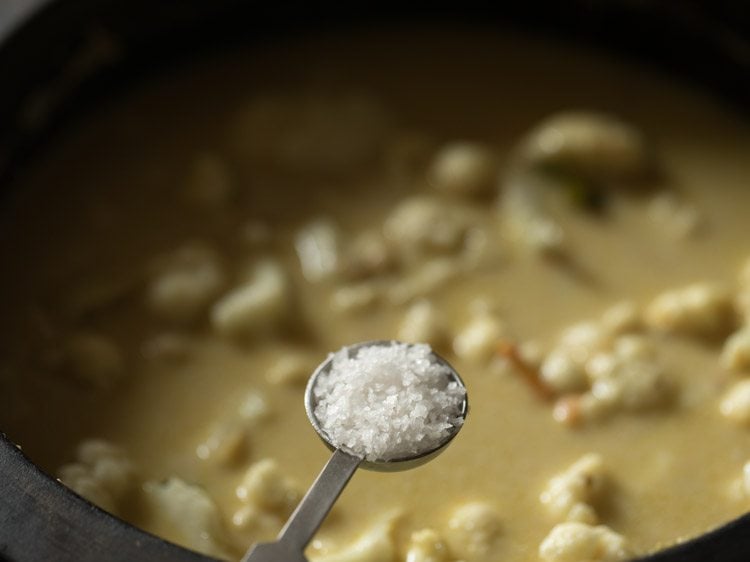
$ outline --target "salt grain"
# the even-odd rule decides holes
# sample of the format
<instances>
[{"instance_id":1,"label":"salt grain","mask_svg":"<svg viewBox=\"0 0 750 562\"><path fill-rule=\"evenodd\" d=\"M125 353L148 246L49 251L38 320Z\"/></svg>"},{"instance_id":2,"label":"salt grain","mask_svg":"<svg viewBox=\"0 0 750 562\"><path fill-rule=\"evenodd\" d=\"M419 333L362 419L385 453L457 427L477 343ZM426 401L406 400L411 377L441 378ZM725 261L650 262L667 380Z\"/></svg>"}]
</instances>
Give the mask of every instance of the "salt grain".
<instances>
[{"instance_id":1,"label":"salt grain","mask_svg":"<svg viewBox=\"0 0 750 562\"><path fill-rule=\"evenodd\" d=\"M407 458L422 454L437 448L463 423L462 408L465 398L465 389L451 377L452 371L435 357L429 345L393 342L389 345L374 345L360 348L354 352L345 348L333 354L330 371L319 374L314 390L315 406L314 415L334 446L343 448L370 461L384 461Z\"/></svg>"}]
</instances>

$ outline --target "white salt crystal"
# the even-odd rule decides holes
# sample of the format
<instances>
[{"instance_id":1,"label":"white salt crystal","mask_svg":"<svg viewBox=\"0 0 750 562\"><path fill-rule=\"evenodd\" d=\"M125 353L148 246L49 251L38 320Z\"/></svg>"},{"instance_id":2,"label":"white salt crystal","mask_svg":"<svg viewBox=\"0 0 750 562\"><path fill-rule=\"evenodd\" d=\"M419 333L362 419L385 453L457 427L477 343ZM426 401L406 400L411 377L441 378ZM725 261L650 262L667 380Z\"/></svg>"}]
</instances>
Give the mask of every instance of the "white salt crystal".
<instances>
[{"instance_id":1,"label":"white salt crystal","mask_svg":"<svg viewBox=\"0 0 750 562\"><path fill-rule=\"evenodd\" d=\"M320 374L313 392L317 403L313 413L335 447L341 447L370 461L399 459L418 455L438 447L463 421L461 411L465 396L465 389L452 379L450 369L436 358L429 345L393 342L389 345L374 345L360 348L354 352L345 348L332 355L332 364L329 372Z\"/></svg>"}]
</instances>

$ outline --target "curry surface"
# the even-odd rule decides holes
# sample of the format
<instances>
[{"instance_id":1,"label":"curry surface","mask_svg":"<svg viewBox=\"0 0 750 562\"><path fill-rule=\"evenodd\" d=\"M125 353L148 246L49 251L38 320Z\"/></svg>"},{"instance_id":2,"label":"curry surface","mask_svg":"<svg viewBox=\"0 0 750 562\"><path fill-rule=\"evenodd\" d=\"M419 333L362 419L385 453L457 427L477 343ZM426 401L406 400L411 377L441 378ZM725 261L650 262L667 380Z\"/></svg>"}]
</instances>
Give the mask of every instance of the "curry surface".
<instances>
[{"instance_id":1,"label":"curry surface","mask_svg":"<svg viewBox=\"0 0 750 562\"><path fill-rule=\"evenodd\" d=\"M428 188L393 181L374 163L341 177L262 178L235 152L230 139L235 114L245 101L260 92L363 92L382 103L396 125L443 141L470 139L487 142L504 157L529 127L557 109L580 108L613 112L642 128L658 148L667 182L701 211L706 227L689 241L669 238L647 217L645 197L613 197L608 212L600 218L572 212L561 218L583 275L573 274L556 263L516 253L498 241L491 267L449 281L429 296L455 327L467 320L467 303L480 296L495 305L518 338L550 343L563 327L595 316L623 298L643 305L662 290L700 280L732 283L740 263L750 254L750 133L740 119L702 95L644 70L557 45L483 32L401 30L383 34L347 34L324 39L306 38L190 64L113 100L68 134L24 177L2 210L2 347L4 367L0 397L0 425L32 459L51 472L70 459L79 440L99 436L120 445L148 478L160 479L175 474L202 485L228 514L236 504L235 487L249 461L270 457L304 487L310 483L329 455L305 419L301 386L268 385L263 374L291 340L312 347L319 356L354 341L393 338L405 307L382 305L362 314L332 315L326 285L309 284L300 274L293 248L293 233L311 217L332 216L346 233L379 227L391 208L406 196ZM412 529L443 526L451 507L480 498L497 507L503 526L496 556L508 562L536 559L538 545L556 521L540 505L539 495L549 478L589 451L602 454L617 485L601 517L640 553L702 532L747 510L747 502L730 499L725 490L750 455L750 433L723 420L716 406L729 378L718 366L718 346L665 337L658 350L685 399L666 409L620 416L574 429L556 423L545 404L518 378L445 353L466 381L472 406L468 422L455 442L434 462L410 472L396 474L358 473L345 491L320 537L344 542L392 509L404 512L397 532L402 542ZM145 309L137 283L151 260L192 238L211 241L229 264L254 257L237 239L238 228L249 219L266 221L274 231L273 249L292 274L300 331L238 343L214 334L203 319L186 329L193 335L189 360L177 365L154 363L141 355L143 342L164 328ZM62 311L65 299L81 281L116 278L137 288L121 300L74 323L110 334L127 353L127 377L112 391L90 391L37 367L47 322L63 333L74 326ZM273 418L251 431L248 461L233 468L218 468L197 458L194 451L214 421L236 405L239 394L261 388L270 403ZM205 213L181 202L185 163L207 147L230 160L239 188L235 203L219 213ZM156 532L133 504L125 517ZM494 220L492 204L476 204L485 221Z\"/></svg>"}]
</instances>

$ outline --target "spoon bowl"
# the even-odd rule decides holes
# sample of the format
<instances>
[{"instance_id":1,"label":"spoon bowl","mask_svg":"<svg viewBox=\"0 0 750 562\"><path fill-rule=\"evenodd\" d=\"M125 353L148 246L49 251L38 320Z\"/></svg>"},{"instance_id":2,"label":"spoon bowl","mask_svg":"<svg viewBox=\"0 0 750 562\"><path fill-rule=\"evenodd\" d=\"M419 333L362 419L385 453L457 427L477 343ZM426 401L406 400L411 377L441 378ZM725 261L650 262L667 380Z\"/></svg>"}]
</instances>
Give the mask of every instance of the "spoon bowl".
<instances>
[{"instance_id":1,"label":"spoon bowl","mask_svg":"<svg viewBox=\"0 0 750 562\"><path fill-rule=\"evenodd\" d=\"M447 369L448 382L455 382L463 391L463 399L459 412L461 423L453 426L447 435L436 445L420 451L416 454L389 459L381 459L373 460L363 459L359 466L368 470L383 472L393 472L407 470L423 465L433 459L446 449L448 445L460 430L467 416L469 407L465 384L457 372L448 361L432 351L431 356L434 361ZM309 421L325 445L332 451L340 449L354 456L361 456L345 447L337 447L323 427L315 414L317 403L314 390L321 375L327 374L332 368L334 354L330 354L326 360L318 366L309 379L305 392L305 408ZM342 348L350 358L355 358L361 349L371 347L389 347L397 343L391 340L375 340L355 344Z\"/></svg>"}]
</instances>

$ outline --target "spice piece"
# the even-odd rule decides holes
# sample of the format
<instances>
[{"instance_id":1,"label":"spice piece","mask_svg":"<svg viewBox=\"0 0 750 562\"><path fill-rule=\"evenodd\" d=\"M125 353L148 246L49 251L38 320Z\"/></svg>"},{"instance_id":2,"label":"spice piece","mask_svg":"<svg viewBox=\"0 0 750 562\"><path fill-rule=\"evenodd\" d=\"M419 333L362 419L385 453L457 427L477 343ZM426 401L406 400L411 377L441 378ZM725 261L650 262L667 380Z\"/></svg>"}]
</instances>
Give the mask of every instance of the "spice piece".
<instances>
[{"instance_id":1,"label":"spice piece","mask_svg":"<svg viewBox=\"0 0 750 562\"><path fill-rule=\"evenodd\" d=\"M497 354L508 360L515 370L540 398L546 401L552 400L555 394L551 388L543 381L538 370L529 365L519 352L517 345L509 341L501 340L497 345Z\"/></svg>"}]
</instances>

